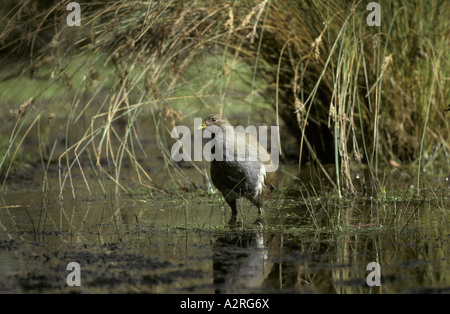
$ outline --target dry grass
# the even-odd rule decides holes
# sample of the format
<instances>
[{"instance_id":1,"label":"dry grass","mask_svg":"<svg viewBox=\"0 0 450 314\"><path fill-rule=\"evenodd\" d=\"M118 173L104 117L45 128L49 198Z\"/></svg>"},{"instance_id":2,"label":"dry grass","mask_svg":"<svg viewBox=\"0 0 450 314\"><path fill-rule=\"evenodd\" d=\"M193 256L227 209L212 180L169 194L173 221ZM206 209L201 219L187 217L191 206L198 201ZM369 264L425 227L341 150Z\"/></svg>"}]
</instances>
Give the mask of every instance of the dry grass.
<instances>
[{"instance_id":1,"label":"dry grass","mask_svg":"<svg viewBox=\"0 0 450 314\"><path fill-rule=\"evenodd\" d=\"M220 1L192 0L154 2L132 1L112 1L105 5L99 2L82 3L82 27L74 28L65 27L65 1L50 1L30 5L28 1L8 2L1 13L0 50L10 60L19 55L26 60L18 72L21 77L37 75L47 68L49 84L59 84L71 92L65 119L66 148L58 157L61 191L72 184L72 171L77 168L90 190L84 171L90 163L103 187L107 178L116 183L116 192L125 189L121 184L121 167L125 160L132 164L139 182L154 189L161 189L137 159L138 151L145 155L136 123L144 115L149 115L154 124L160 150L174 181L184 186L189 181L171 160L167 135L176 122L200 112L198 107L188 106L182 110L173 104L175 99L196 100L205 110L227 112L226 100L233 91L228 88L242 64L248 64L250 71L240 78L250 91L245 98L249 123L256 110L255 99L260 94L273 106L274 121L282 121L298 141L299 162L310 160L319 163L334 162L338 176L334 183L338 190L355 191L350 168L367 164L376 183L382 165L418 165L417 184L419 189L421 168L433 164L448 168L449 138L449 122L444 112L450 95L448 80L449 66L449 4L445 1L385 1L382 5L382 26L367 27L365 3L361 1ZM215 71L216 80L199 86L185 80L191 66L210 57L215 58L221 66L203 71ZM26 130L9 142L8 152L17 151L41 116L38 105L28 123L21 117L17 120ZM7 175L14 158L9 153L1 160L0 172ZM176 92L187 87L191 92L180 95ZM83 127L74 135L74 125ZM102 160L110 161L106 168Z\"/></svg>"}]
</instances>

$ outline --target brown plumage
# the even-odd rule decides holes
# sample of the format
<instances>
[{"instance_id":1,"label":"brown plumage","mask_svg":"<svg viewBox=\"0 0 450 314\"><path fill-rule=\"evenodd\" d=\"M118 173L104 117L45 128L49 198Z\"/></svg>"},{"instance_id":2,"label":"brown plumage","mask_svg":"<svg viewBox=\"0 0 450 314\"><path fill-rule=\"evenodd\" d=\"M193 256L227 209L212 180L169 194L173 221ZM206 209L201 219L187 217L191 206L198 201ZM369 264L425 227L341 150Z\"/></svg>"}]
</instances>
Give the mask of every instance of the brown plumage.
<instances>
[{"instance_id":1,"label":"brown plumage","mask_svg":"<svg viewBox=\"0 0 450 314\"><path fill-rule=\"evenodd\" d=\"M215 143L215 149L223 148L219 154L223 159L222 161L212 160L210 169L212 181L216 188L220 191L231 208L232 212L232 221L237 216L236 199L240 197L244 197L250 200L258 209L259 215L263 214L263 205L264 201L273 189L276 188L278 183L275 168L269 154L260 144L255 137L247 133L235 132L229 121L224 116L217 114L211 114L204 121L200 128L203 129L210 127L211 131L216 134L213 140ZM220 133L225 136L219 136L215 133Z\"/></svg>"}]
</instances>

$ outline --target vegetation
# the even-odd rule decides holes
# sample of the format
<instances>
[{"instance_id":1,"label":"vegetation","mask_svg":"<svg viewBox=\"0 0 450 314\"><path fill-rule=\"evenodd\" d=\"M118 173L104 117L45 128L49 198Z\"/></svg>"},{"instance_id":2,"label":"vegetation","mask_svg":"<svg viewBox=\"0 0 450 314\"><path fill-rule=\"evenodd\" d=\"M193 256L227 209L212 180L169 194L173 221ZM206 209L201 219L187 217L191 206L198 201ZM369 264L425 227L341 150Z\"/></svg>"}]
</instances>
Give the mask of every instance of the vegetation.
<instances>
[{"instance_id":1,"label":"vegetation","mask_svg":"<svg viewBox=\"0 0 450 314\"><path fill-rule=\"evenodd\" d=\"M449 98L449 1L382 1L381 26L368 27L366 3L362 1L214 1L198 0L176 1L118 1L81 3L81 27L68 27L66 1L43 1L32 3L23 1L6 1L0 14L0 51L3 61L0 75L1 111L4 122L0 128L0 171L3 189L15 165L33 161L31 156L37 156L45 174L52 164L57 164L60 193L70 187L75 198L72 179L75 173L82 177L88 191L92 189L88 176L92 174L105 192L108 181L113 182L117 193L127 189L122 183L121 169L125 164L135 169L136 179L145 186L160 191L162 187L141 160L161 157L173 182L185 187L192 182L170 158L170 131L175 124L191 123L193 117L202 117L211 112L246 115L248 124L260 120L279 125L296 139L299 164L310 160L329 179L339 195L356 190L352 169L368 167L370 187L382 192L383 168L388 165L399 167L414 166L417 194L423 185L421 173L425 170L445 175L449 170L449 118L445 111ZM143 143L146 132L150 127L155 134L160 152L146 152ZM336 177L329 177L323 165L334 162ZM284 157L289 158L285 144L281 142Z\"/></svg>"},{"instance_id":2,"label":"vegetation","mask_svg":"<svg viewBox=\"0 0 450 314\"><path fill-rule=\"evenodd\" d=\"M257 0L81 1L81 26L67 26L67 0L3 0L0 12L0 248L2 259L0 290L8 292L72 292L65 283L67 260L83 260L83 292L212 292L238 264L240 282L248 274L256 278L255 269L245 269L245 265L269 265L260 272L265 275L260 292L318 292L333 293L448 292L449 160L449 60L450 2L445 0L381 0L381 26L367 26L367 0ZM215 112L221 112L237 125L280 125L282 164L279 189L266 203L269 209L261 220L253 206L245 201L239 203L238 225L228 226L229 208L218 194L211 193L206 162L176 163L171 158L171 130L176 124L194 128L193 119ZM368 263L375 261L382 265L382 287L367 287Z\"/></svg>"}]
</instances>

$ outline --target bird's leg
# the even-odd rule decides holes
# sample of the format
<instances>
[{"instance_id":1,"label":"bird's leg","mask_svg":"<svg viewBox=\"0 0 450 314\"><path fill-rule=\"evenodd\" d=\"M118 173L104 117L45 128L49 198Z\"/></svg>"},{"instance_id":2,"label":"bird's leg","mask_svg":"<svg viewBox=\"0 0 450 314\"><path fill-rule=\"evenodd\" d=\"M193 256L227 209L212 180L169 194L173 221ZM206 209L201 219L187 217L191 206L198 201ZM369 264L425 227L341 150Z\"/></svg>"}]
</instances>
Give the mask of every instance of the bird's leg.
<instances>
[{"instance_id":1,"label":"bird's leg","mask_svg":"<svg viewBox=\"0 0 450 314\"><path fill-rule=\"evenodd\" d=\"M231 199L233 200L227 200L227 202L231 208L232 212L232 216L236 216L237 214L237 210L236 199Z\"/></svg>"},{"instance_id":2,"label":"bird's leg","mask_svg":"<svg viewBox=\"0 0 450 314\"><path fill-rule=\"evenodd\" d=\"M263 216L264 215L264 211L262 206L258 207L258 214L259 216Z\"/></svg>"},{"instance_id":3,"label":"bird's leg","mask_svg":"<svg viewBox=\"0 0 450 314\"><path fill-rule=\"evenodd\" d=\"M264 215L263 204L263 200L261 195L259 195L259 196L253 199L251 199L251 201L258 209L258 215L260 216Z\"/></svg>"},{"instance_id":4,"label":"bird's leg","mask_svg":"<svg viewBox=\"0 0 450 314\"><path fill-rule=\"evenodd\" d=\"M236 205L236 200L235 198L233 199L225 199L227 202L229 206L230 204L231 210L231 218L228 224L231 224L229 225L236 223L237 210Z\"/></svg>"}]
</instances>

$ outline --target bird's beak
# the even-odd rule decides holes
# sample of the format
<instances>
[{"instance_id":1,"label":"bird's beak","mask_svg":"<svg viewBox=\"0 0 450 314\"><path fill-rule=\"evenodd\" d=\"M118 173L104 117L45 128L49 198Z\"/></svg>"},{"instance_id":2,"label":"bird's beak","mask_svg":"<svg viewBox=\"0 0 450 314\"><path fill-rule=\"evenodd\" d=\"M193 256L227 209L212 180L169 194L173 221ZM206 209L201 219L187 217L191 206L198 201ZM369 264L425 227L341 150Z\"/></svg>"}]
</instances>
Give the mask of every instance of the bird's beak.
<instances>
[{"instance_id":1,"label":"bird's beak","mask_svg":"<svg viewBox=\"0 0 450 314\"><path fill-rule=\"evenodd\" d=\"M201 130L200 129L202 130L206 128L207 126L205 120L197 129Z\"/></svg>"}]
</instances>

